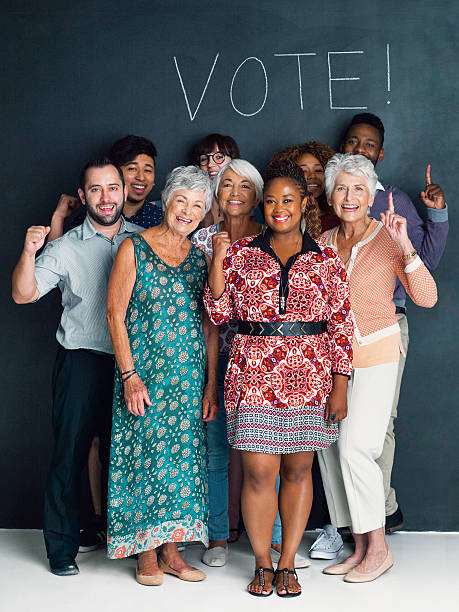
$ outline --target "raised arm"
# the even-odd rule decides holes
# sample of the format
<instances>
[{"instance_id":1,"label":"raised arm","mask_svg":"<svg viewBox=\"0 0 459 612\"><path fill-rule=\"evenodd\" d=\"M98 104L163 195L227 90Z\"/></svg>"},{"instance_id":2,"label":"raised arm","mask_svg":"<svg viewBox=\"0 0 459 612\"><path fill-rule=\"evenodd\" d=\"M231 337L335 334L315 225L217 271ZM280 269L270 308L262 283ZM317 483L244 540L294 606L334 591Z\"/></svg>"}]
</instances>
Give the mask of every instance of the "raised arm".
<instances>
[{"instance_id":1,"label":"raised arm","mask_svg":"<svg viewBox=\"0 0 459 612\"><path fill-rule=\"evenodd\" d=\"M116 360L121 373L130 372L121 378L124 379L124 395L127 408L134 416L143 416L145 412L144 405L150 406L151 403L147 389L136 372L132 357L130 345L125 323L126 312L135 282L136 274L136 263L133 243L130 239L126 239L120 244L112 269L108 285L107 306L107 321Z\"/></svg>"},{"instance_id":2,"label":"raised arm","mask_svg":"<svg viewBox=\"0 0 459 612\"><path fill-rule=\"evenodd\" d=\"M228 321L232 318L233 312L232 304L227 285L227 280L229 273L228 266L230 262L226 258L227 252L231 244L228 232L221 232L213 235L213 257L209 272L208 283L204 293L204 303L207 311L212 322L217 325Z\"/></svg>"},{"instance_id":3,"label":"raised arm","mask_svg":"<svg viewBox=\"0 0 459 612\"><path fill-rule=\"evenodd\" d=\"M229 234L226 232L219 232L212 237L213 249L213 257L209 272L208 282L214 299L219 299L225 290L225 277L223 269L223 262L226 256L228 249L231 245Z\"/></svg>"},{"instance_id":4,"label":"raised arm","mask_svg":"<svg viewBox=\"0 0 459 612\"><path fill-rule=\"evenodd\" d=\"M395 254L394 263L395 272L413 301L419 306L428 307L434 306L437 300L437 291L435 282L419 255L415 250L408 236L407 229L407 222L405 218L395 214L394 209L392 194L389 194L388 205L388 209L385 213L381 213L381 219L393 241L397 246L400 251Z\"/></svg>"},{"instance_id":5,"label":"raised arm","mask_svg":"<svg viewBox=\"0 0 459 612\"><path fill-rule=\"evenodd\" d=\"M19 260L13 271L12 278L12 296L14 301L19 304L29 303L37 300L39 296L35 275L35 259L37 251L42 247L50 230L50 226L32 226L27 229L23 250Z\"/></svg>"},{"instance_id":6,"label":"raised arm","mask_svg":"<svg viewBox=\"0 0 459 612\"><path fill-rule=\"evenodd\" d=\"M409 196L396 188L393 192L394 198L395 212L407 220L407 233L423 262L429 270L435 270L439 263L445 248L449 229L448 213L443 192L439 184L432 184L430 164L426 170L426 186L420 194L420 199L426 207L427 220L423 222Z\"/></svg>"},{"instance_id":7,"label":"raised arm","mask_svg":"<svg viewBox=\"0 0 459 612\"><path fill-rule=\"evenodd\" d=\"M53 241L63 235L64 231L64 225L65 219L71 216L80 206L80 202L79 198L65 194L61 194L56 208L52 216L51 223L51 230L48 236L48 242Z\"/></svg>"}]
</instances>

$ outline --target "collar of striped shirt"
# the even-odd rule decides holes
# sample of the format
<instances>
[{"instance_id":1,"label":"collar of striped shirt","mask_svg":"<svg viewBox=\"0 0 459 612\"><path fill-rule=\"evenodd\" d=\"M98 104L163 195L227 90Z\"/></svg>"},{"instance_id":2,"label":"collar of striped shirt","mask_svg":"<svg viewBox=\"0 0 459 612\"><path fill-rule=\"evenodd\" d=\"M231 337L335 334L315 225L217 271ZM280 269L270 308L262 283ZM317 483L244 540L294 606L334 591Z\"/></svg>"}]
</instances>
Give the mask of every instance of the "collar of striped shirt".
<instances>
[{"instance_id":1,"label":"collar of striped shirt","mask_svg":"<svg viewBox=\"0 0 459 612\"><path fill-rule=\"evenodd\" d=\"M100 232L98 232L91 222L87 214L82 225L81 239L85 240L90 238L97 234L102 235ZM120 219L121 223L117 234L121 234L127 231L132 231L132 229L127 229L127 223L124 217L121 214ZM130 223L131 227L135 224L131 224Z\"/></svg>"}]
</instances>

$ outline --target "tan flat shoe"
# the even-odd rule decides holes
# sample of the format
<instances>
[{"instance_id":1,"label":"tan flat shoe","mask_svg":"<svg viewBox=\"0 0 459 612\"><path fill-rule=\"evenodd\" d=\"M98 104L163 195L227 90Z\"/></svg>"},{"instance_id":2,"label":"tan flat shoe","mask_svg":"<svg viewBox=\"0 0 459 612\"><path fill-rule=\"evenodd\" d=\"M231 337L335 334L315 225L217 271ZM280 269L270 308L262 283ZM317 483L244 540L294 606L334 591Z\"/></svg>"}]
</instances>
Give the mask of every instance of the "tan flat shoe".
<instances>
[{"instance_id":1,"label":"tan flat shoe","mask_svg":"<svg viewBox=\"0 0 459 612\"><path fill-rule=\"evenodd\" d=\"M394 564L394 560L393 555L389 548L385 559L379 567L372 572L368 573L363 573L359 572L355 569L344 576L344 581L351 583L361 583L373 581L391 568Z\"/></svg>"},{"instance_id":2,"label":"tan flat shoe","mask_svg":"<svg viewBox=\"0 0 459 612\"><path fill-rule=\"evenodd\" d=\"M160 586L163 582L163 573L151 574L145 574L140 572L138 563L137 562L136 573L136 579L139 584L147 586Z\"/></svg>"},{"instance_id":3,"label":"tan flat shoe","mask_svg":"<svg viewBox=\"0 0 459 612\"><path fill-rule=\"evenodd\" d=\"M207 577L205 573L200 570L193 568L184 572L179 572L168 566L161 558L159 562L159 567L164 573L173 575L184 581L195 582L202 581Z\"/></svg>"},{"instance_id":4,"label":"tan flat shoe","mask_svg":"<svg viewBox=\"0 0 459 612\"><path fill-rule=\"evenodd\" d=\"M334 564L323 569L322 573L329 575L345 575L356 567L357 563L347 563L343 562L343 563Z\"/></svg>"}]
</instances>

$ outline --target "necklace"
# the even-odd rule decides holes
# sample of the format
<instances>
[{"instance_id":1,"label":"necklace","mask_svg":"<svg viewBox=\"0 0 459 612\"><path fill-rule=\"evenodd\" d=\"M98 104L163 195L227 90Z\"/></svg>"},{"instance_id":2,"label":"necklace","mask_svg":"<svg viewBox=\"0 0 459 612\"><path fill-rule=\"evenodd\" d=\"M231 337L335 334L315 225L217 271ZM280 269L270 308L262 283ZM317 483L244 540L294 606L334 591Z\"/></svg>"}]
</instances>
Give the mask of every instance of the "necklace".
<instances>
[{"instance_id":1,"label":"necklace","mask_svg":"<svg viewBox=\"0 0 459 612\"><path fill-rule=\"evenodd\" d=\"M289 284L288 277L288 273L282 263L276 252L272 243L272 239L271 236L269 242L271 248L275 254L279 262L281 270L280 269L279 288L279 310L280 314L284 314L286 307L286 301L288 296ZM295 253L296 255L299 251L300 244L303 236L300 232L300 234ZM286 281L284 286L283 275L283 271L286 271Z\"/></svg>"}]
</instances>

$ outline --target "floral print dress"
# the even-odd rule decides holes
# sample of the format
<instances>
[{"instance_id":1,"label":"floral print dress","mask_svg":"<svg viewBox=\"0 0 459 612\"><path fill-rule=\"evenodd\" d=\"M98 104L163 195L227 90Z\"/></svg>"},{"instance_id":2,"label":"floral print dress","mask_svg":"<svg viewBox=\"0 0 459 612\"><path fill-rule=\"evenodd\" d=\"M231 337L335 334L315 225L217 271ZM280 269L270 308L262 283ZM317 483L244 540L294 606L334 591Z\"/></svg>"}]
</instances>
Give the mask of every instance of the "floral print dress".
<instances>
[{"instance_id":1,"label":"floral print dress","mask_svg":"<svg viewBox=\"0 0 459 612\"><path fill-rule=\"evenodd\" d=\"M317 335L291 336L261 336L237 334L233 341L225 383L225 406L227 413L228 441L233 448L247 451L283 454L324 449L337 440L339 428L334 424L328 426L324 419L325 404L332 387L333 373L350 377L352 366L352 348L353 326L350 309L348 280L342 261L333 249L315 241L305 232L301 250L283 266L270 246L270 228L265 233L238 241L231 246L224 261L225 290L219 299L214 299L208 285L204 294L205 305L213 322L218 325L232 319L256 322L327 322L327 332Z\"/></svg>"},{"instance_id":2,"label":"floral print dress","mask_svg":"<svg viewBox=\"0 0 459 612\"><path fill-rule=\"evenodd\" d=\"M166 542L201 541L208 546L207 522L208 514L207 452L204 425L202 421L202 395L206 355L202 324L202 296L207 274L207 262L201 250L192 244L188 255L178 267L167 266L138 233L130 237L134 244L136 263L136 278L125 320L135 367L149 394L152 406L145 406L145 416L133 416L126 408L120 374L116 370L109 483L107 553L109 558L121 558L157 547Z\"/></svg>"}]
</instances>

